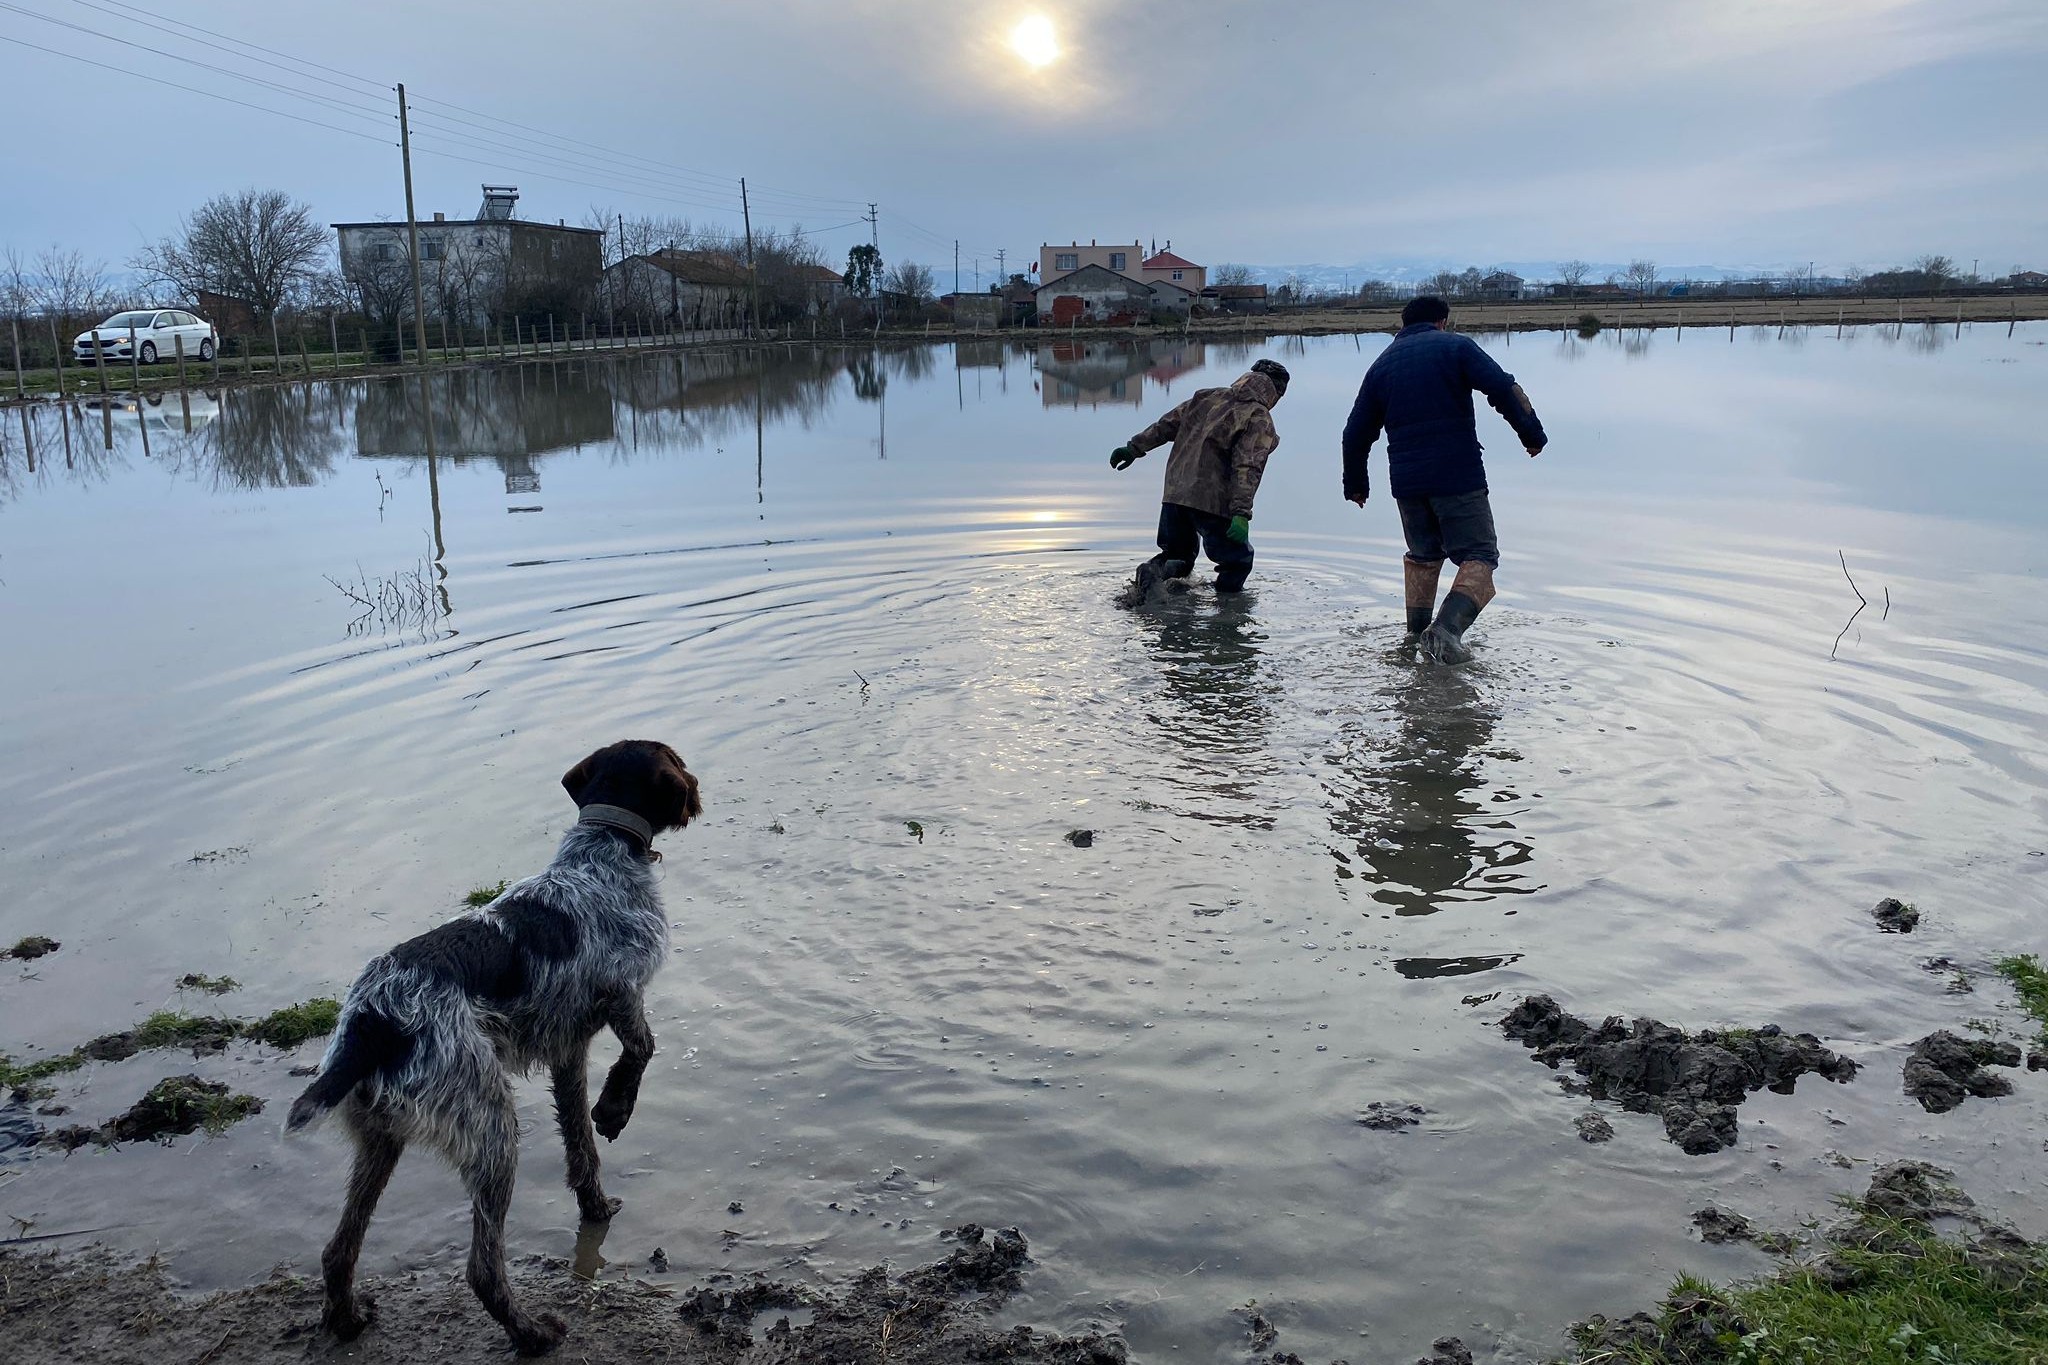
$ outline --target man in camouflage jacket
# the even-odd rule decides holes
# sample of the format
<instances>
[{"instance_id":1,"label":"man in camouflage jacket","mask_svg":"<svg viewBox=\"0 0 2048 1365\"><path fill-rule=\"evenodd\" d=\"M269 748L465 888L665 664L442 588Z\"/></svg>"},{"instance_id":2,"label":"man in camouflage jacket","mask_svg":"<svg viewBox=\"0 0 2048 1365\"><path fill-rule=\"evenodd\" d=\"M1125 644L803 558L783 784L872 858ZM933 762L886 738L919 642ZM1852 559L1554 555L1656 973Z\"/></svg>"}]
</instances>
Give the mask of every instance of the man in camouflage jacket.
<instances>
[{"instance_id":1,"label":"man in camouflage jacket","mask_svg":"<svg viewBox=\"0 0 2048 1365\"><path fill-rule=\"evenodd\" d=\"M1248 532L1255 496L1269 456L1279 443L1270 411L1288 387L1289 372L1274 360L1262 359L1228 388L1202 389L1111 453L1110 464L1124 470L1150 449L1171 442L1157 539L1159 554L1139 568L1133 594L1140 601L1159 580L1191 574L1198 545L1217 566L1216 588L1219 593L1241 592L1255 559Z\"/></svg>"}]
</instances>

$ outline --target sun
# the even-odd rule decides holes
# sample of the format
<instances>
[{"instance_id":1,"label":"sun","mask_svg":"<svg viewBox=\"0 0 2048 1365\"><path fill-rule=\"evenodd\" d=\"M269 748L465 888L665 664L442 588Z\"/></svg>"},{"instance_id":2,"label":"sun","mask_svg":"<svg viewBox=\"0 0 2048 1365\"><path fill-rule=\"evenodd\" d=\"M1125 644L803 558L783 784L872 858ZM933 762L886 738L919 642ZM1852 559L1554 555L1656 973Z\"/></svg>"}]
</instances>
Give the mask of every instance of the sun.
<instances>
[{"instance_id":1,"label":"sun","mask_svg":"<svg viewBox=\"0 0 2048 1365\"><path fill-rule=\"evenodd\" d=\"M1057 60L1061 54L1056 31L1050 19L1040 13L1024 17L1010 33L1010 45L1017 55L1031 68L1042 68Z\"/></svg>"}]
</instances>

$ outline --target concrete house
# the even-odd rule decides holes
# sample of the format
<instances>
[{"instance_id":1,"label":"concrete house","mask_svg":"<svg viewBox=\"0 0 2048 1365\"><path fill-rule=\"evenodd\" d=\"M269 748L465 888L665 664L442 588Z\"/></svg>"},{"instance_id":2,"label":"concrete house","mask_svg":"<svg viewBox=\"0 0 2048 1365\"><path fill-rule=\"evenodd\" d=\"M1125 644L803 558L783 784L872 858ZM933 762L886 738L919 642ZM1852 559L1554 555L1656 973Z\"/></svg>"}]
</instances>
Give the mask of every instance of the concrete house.
<instances>
[{"instance_id":1,"label":"concrete house","mask_svg":"<svg viewBox=\"0 0 2048 1365\"><path fill-rule=\"evenodd\" d=\"M1185 287L1198 297L1207 286L1206 269L1172 252L1170 239L1166 249L1148 257L1141 264L1139 277L1148 284L1164 281Z\"/></svg>"},{"instance_id":2,"label":"concrete house","mask_svg":"<svg viewBox=\"0 0 2048 1365\"><path fill-rule=\"evenodd\" d=\"M1101 265L1091 264L1041 283L1034 292L1040 325L1069 326L1079 323L1098 324L1127 323L1150 315L1154 298L1150 288L1139 280Z\"/></svg>"},{"instance_id":3,"label":"concrete house","mask_svg":"<svg viewBox=\"0 0 2048 1365\"><path fill-rule=\"evenodd\" d=\"M1062 246L1044 243L1041 247L1038 275L1041 284L1090 266L1095 266L1135 278L1141 278L1138 268L1143 256L1143 246L1139 243L1102 245L1092 240L1084 246L1077 242Z\"/></svg>"},{"instance_id":4,"label":"concrete house","mask_svg":"<svg viewBox=\"0 0 2048 1365\"><path fill-rule=\"evenodd\" d=\"M1167 277L1146 282L1151 295L1153 311L1186 316L1200 299L1200 291L1185 284L1175 282Z\"/></svg>"},{"instance_id":5,"label":"concrete house","mask_svg":"<svg viewBox=\"0 0 2048 1365\"><path fill-rule=\"evenodd\" d=\"M744 323L748 310L749 275L743 264L720 252L667 249L643 255L632 256L605 268L602 297L617 315L691 329L729 328Z\"/></svg>"},{"instance_id":6,"label":"concrete house","mask_svg":"<svg viewBox=\"0 0 2048 1365\"><path fill-rule=\"evenodd\" d=\"M507 312L544 309L567 313L588 305L602 273L602 231L516 218L517 187L484 185L482 203L472 220L450 220L441 212L417 223L422 287L428 315L480 326ZM413 309L409 233L404 221L336 223L341 272L372 316L409 317Z\"/></svg>"}]
</instances>

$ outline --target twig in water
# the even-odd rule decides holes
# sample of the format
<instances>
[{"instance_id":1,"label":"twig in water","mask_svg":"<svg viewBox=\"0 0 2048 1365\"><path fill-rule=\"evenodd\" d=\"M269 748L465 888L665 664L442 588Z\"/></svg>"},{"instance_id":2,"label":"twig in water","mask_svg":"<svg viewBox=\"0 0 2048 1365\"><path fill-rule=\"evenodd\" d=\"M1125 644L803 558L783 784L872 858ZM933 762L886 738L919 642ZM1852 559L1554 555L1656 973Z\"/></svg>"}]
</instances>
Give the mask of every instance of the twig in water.
<instances>
[{"instance_id":1,"label":"twig in water","mask_svg":"<svg viewBox=\"0 0 2048 1365\"><path fill-rule=\"evenodd\" d=\"M862 690L866 691L870 685L868 680L856 669L854 671L855 675L860 681Z\"/></svg>"},{"instance_id":2,"label":"twig in water","mask_svg":"<svg viewBox=\"0 0 2048 1365\"><path fill-rule=\"evenodd\" d=\"M1831 660L1836 658L1840 642L1862 611L1869 605L1867 600L1856 585L1847 568L1845 554L1838 548L1838 554L1845 577L1859 600L1859 605L1835 638L1830 655Z\"/></svg>"},{"instance_id":3,"label":"twig in water","mask_svg":"<svg viewBox=\"0 0 2048 1365\"><path fill-rule=\"evenodd\" d=\"M1881 621L1888 620L1888 616L1890 607L1889 590L1887 585L1884 589L1884 606Z\"/></svg>"}]
</instances>

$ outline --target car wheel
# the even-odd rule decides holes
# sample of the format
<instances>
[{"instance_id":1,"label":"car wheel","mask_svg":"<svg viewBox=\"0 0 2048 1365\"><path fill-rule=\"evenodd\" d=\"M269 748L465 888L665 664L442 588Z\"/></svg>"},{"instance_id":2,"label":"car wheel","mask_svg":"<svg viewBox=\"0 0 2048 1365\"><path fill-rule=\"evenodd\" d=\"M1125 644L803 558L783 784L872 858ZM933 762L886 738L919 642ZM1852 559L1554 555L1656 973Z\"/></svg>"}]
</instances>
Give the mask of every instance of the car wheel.
<instances>
[{"instance_id":1,"label":"car wheel","mask_svg":"<svg viewBox=\"0 0 2048 1365\"><path fill-rule=\"evenodd\" d=\"M202 363L209 363L213 360L215 353L214 341L208 338L202 340L199 349L199 358Z\"/></svg>"},{"instance_id":2,"label":"car wheel","mask_svg":"<svg viewBox=\"0 0 2048 1365\"><path fill-rule=\"evenodd\" d=\"M139 359L141 364L153 365L157 363L158 355L154 342L147 341L140 344Z\"/></svg>"}]
</instances>

